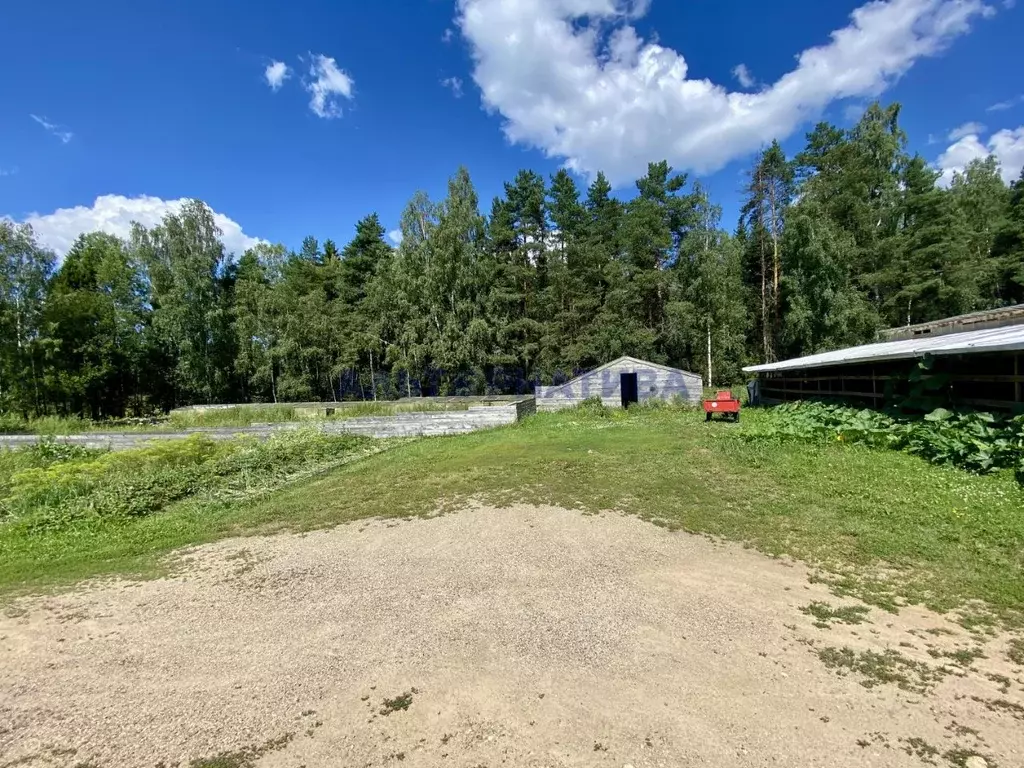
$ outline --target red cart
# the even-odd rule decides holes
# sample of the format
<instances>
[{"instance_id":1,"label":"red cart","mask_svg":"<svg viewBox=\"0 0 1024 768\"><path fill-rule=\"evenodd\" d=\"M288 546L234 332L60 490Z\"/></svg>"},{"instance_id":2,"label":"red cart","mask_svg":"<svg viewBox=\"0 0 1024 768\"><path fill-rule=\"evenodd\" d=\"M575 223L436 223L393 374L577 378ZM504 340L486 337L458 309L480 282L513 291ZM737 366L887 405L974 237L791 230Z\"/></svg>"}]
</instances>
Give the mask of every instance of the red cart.
<instances>
[{"instance_id":1,"label":"red cart","mask_svg":"<svg viewBox=\"0 0 1024 768\"><path fill-rule=\"evenodd\" d=\"M738 422L740 413L740 400L729 391L718 391L713 399L703 400L703 407L706 414L706 421L711 421L714 414L719 413L728 419L731 415L732 420Z\"/></svg>"}]
</instances>

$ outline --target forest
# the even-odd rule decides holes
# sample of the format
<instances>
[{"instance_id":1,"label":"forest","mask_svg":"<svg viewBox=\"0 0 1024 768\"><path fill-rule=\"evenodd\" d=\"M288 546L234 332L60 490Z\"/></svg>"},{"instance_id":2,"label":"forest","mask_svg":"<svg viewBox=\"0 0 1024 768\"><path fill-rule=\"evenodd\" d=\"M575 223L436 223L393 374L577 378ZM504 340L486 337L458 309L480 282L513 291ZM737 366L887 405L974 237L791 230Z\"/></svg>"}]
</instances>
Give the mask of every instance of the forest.
<instances>
[{"instance_id":1,"label":"forest","mask_svg":"<svg viewBox=\"0 0 1024 768\"><path fill-rule=\"evenodd\" d=\"M152 229L136 225L127 240L99 232L83 234L60 262L25 225L0 219L0 413L78 415L94 419L155 413L184 404L392 398L407 395L526 392L626 354L698 372L714 385L738 383L743 365L872 341L878 329L1024 302L1024 174L1008 188L994 157L974 162L944 185L922 157L909 155L898 106L874 104L850 130L818 123L797 155L788 158L777 141L760 152L745 179L742 216L730 230L702 184L653 161L629 200L618 199L601 173L584 189L563 169L548 179L522 169L484 211L466 168L453 174L443 201L416 192L401 215L401 245L392 248L376 213L357 222L354 235L307 236L299 252L264 243L239 255L225 252L210 208L196 199Z\"/></svg>"}]
</instances>

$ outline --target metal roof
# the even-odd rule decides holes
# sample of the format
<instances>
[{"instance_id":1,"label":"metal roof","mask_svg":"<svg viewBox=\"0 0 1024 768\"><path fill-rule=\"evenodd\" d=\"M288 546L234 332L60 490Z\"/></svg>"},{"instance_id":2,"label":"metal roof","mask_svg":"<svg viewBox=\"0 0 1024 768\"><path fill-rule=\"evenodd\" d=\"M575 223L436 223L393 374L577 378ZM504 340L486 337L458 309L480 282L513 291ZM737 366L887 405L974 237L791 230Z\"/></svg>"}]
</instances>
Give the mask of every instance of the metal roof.
<instances>
[{"instance_id":1,"label":"metal roof","mask_svg":"<svg viewBox=\"0 0 1024 768\"><path fill-rule=\"evenodd\" d=\"M925 336L896 341L884 342L843 349L769 364L745 367L744 372L757 373L893 360L918 358L927 355L952 355L1024 350L1024 325L980 330L931 337Z\"/></svg>"}]
</instances>

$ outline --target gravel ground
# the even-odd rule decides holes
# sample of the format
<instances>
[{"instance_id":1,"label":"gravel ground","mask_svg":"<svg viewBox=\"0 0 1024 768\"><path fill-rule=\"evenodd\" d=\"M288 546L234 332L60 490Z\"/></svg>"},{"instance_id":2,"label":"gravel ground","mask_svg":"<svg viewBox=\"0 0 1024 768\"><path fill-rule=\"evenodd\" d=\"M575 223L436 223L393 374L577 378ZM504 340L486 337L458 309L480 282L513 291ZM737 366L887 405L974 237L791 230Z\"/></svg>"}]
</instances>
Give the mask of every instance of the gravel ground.
<instances>
[{"instance_id":1,"label":"gravel ground","mask_svg":"<svg viewBox=\"0 0 1024 768\"><path fill-rule=\"evenodd\" d=\"M435 519L355 525L309 534L233 540L185 552L176 577L153 581L91 584L72 594L19 599L0 618L0 766L118 766L467 766L885 766L957 765L969 768L1024 766L1024 670L1005 659L1005 638L985 638L984 657L961 664L934 655L980 642L940 616L910 608L895 616L871 610L868 623L819 629L800 609L814 599L838 604L801 566L613 514L594 517L552 508L518 507L504 510L479 508ZM825 646L896 652L944 673L929 693L902 690L890 683L867 688L861 674L838 675L817 656Z\"/></svg>"}]
</instances>

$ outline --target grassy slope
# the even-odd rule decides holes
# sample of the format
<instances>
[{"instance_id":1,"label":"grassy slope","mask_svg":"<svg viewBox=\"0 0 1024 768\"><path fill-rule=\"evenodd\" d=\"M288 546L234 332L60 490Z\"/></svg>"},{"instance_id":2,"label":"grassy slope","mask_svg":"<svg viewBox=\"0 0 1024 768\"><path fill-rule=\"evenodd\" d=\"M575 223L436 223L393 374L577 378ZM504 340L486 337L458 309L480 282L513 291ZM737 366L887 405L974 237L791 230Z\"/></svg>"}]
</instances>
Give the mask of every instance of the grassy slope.
<instances>
[{"instance_id":1,"label":"grassy slope","mask_svg":"<svg viewBox=\"0 0 1024 768\"><path fill-rule=\"evenodd\" d=\"M884 606L895 596L946 609L980 598L1003 614L1024 604L1024 494L1008 475L976 477L957 470L932 466L912 456L841 445L749 442L737 438L744 425L707 424L693 411L638 411L628 414L568 412L541 415L509 429L411 443L251 502L223 504L186 503L133 524L98 526L62 534L39 534L14 540L0 528L0 586L17 587L102 573L151 569L155 556L184 545L241 533L314 528L375 516L392 517L455 509L468 497L496 504L518 501L553 504L585 510L620 509L664 525L741 540L771 554L787 554L821 564L839 587ZM747 411L745 424L773 416Z\"/></svg>"}]
</instances>

